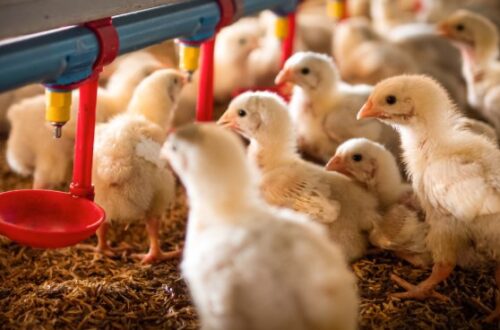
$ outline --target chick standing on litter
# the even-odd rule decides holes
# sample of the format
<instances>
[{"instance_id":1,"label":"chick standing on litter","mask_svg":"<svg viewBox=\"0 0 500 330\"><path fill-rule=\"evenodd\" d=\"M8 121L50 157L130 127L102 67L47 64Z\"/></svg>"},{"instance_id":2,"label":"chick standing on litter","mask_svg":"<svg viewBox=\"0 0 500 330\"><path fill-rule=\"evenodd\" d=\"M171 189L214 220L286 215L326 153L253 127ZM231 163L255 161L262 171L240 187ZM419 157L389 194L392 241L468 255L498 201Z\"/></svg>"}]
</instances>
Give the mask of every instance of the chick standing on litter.
<instances>
[{"instance_id":1,"label":"chick standing on litter","mask_svg":"<svg viewBox=\"0 0 500 330\"><path fill-rule=\"evenodd\" d=\"M348 269L339 249L329 241L325 232L303 215L269 206L258 196L258 175L246 160L243 145L232 133L212 124L198 125L190 124L170 134L162 150L186 187L190 207L186 242L181 269L200 316L202 329L230 330L235 329L269 329L348 330L357 328L358 304L354 276Z\"/></svg>"},{"instance_id":2,"label":"chick standing on litter","mask_svg":"<svg viewBox=\"0 0 500 330\"><path fill-rule=\"evenodd\" d=\"M413 187L426 214L426 220L430 225L427 244L432 253L434 264L431 276L416 287L395 276L396 280L410 291L396 294L397 297L423 299L431 295L437 296L433 289L451 274L456 265L473 267L487 262L497 264L496 276L497 284L500 284L500 173L500 149L485 137L457 127L456 122L460 115L442 87L432 79L424 76L400 76L385 80L377 85L369 99L358 114L359 118L374 117L389 123L397 128L400 133L407 169L413 181ZM488 319L492 320L500 315L500 305Z\"/></svg>"},{"instance_id":3,"label":"chick standing on litter","mask_svg":"<svg viewBox=\"0 0 500 330\"><path fill-rule=\"evenodd\" d=\"M462 54L463 63L462 72L467 83L468 102L473 108L479 112L494 125L498 134L500 131L500 62L498 59L499 51L498 47L499 39L499 34L495 25L484 17L465 10L459 10L438 25L442 34L451 40L458 46Z\"/></svg>"},{"instance_id":4,"label":"chick standing on litter","mask_svg":"<svg viewBox=\"0 0 500 330\"><path fill-rule=\"evenodd\" d=\"M356 112L366 100L371 90L370 86L363 85L353 86L343 83L340 79L336 68L331 58L325 55L307 52L298 52L287 60L282 70L276 78L276 84L288 82L296 84L290 103L290 111L297 130L300 150L309 156L326 163L335 152L338 145L344 141L354 137L365 137L385 144L392 150L396 150L398 143L397 134L389 127L375 121L360 122L356 121Z\"/></svg>"},{"instance_id":5,"label":"chick standing on litter","mask_svg":"<svg viewBox=\"0 0 500 330\"><path fill-rule=\"evenodd\" d=\"M424 221L424 216L414 194L410 184L404 182L397 163L393 155L381 145L377 143L364 138L355 138L347 141L340 145L335 155L326 166L327 170L343 173L362 185L378 197L384 215L379 222L374 223L374 227L370 234L371 243L381 248L394 251L398 257L402 258L416 266L428 266L431 262L431 256L426 247L425 240L428 230L428 226Z\"/></svg>"},{"instance_id":6,"label":"chick standing on litter","mask_svg":"<svg viewBox=\"0 0 500 330\"><path fill-rule=\"evenodd\" d=\"M342 248L347 260L352 261L362 257L366 251L368 241L367 232L372 228L372 222L378 220L377 203L376 198L345 176L337 173L328 172L316 165L302 160L296 151L296 143L293 125L284 101L275 94L267 92L247 92L233 99L228 108L218 123L232 129L251 141L248 152L250 159L258 164L263 174L261 189L264 198L271 204L292 209L306 214L329 229L330 235Z\"/></svg>"},{"instance_id":7,"label":"chick standing on litter","mask_svg":"<svg viewBox=\"0 0 500 330\"><path fill-rule=\"evenodd\" d=\"M23 176L33 175L33 189L52 189L65 182L74 153L73 148L76 131L77 114L79 101L79 93L74 91L72 99L71 117L64 127L62 137L55 140L52 135L52 128L45 120L45 96L41 95L26 99L12 106L8 111L8 118L12 126L7 144L6 158L10 168L15 172ZM161 67L160 63L150 54L143 52L137 52L126 56L121 60L115 72L111 77L105 89L99 87L96 108L96 122L104 122L116 114L125 110L130 100L133 91L142 79L155 70Z\"/></svg>"},{"instance_id":8,"label":"chick standing on litter","mask_svg":"<svg viewBox=\"0 0 500 330\"><path fill-rule=\"evenodd\" d=\"M160 159L161 144L164 140L171 120L172 110L176 105L185 77L175 70L166 69L157 71L142 81L135 91L126 112L113 118L110 122L99 125L96 129L93 175L95 190L95 200L106 212L107 220L111 222L125 223L145 219L150 242L149 253L140 256L145 264L179 255L177 250L166 254L161 251L159 239L160 216L173 204L175 191L175 180L172 173L168 170L166 162ZM107 253L111 250L106 240L108 222L105 222L97 231L98 243L97 250Z\"/></svg>"}]
</instances>

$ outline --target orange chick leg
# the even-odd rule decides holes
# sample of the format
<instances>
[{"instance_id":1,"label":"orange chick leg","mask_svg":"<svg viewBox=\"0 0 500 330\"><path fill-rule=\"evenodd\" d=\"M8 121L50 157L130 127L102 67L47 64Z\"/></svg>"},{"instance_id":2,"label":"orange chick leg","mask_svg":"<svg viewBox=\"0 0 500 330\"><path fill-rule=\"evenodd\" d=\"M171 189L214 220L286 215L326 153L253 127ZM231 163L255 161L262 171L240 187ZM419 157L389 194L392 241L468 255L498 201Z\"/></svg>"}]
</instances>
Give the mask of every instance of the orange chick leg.
<instances>
[{"instance_id":1,"label":"orange chick leg","mask_svg":"<svg viewBox=\"0 0 500 330\"><path fill-rule=\"evenodd\" d=\"M116 251L109 244L106 239L109 228L109 223L103 222L96 232L97 239L98 241L96 246L91 245L87 244L80 244L77 248L84 250L89 250L100 253L107 256L113 256Z\"/></svg>"},{"instance_id":2,"label":"orange chick leg","mask_svg":"<svg viewBox=\"0 0 500 330\"><path fill-rule=\"evenodd\" d=\"M141 263L148 264L153 263L157 261L161 261L171 259L180 256L182 251L179 249L172 251L168 252L164 252L161 250L159 236L159 218L149 218L146 223L146 228L150 242L149 252L145 254L134 254L133 257L141 260Z\"/></svg>"},{"instance_id":3,"label":"orange chick leg","mask_svg":"<svg viewBox=\"0 0 500 330\"><path fill-rule=\"evenodd\" d=\"M498 319L500 319L500 296L497 295L496 301L496 305L495 309L485 320L485 322L490 323ZM497 265L495 273L495 278L497 286L497 288L500 288L500 265Z\"/></svg>"},{"instance_id":4,"label":"orange chick leg","mask_svg":"<svg viewBox=\"0 0 500 330\"><path fill-rule=\"evenodd\" d=\"M439 293L434 290L435 286L449 277L455 266L451 264L436 263L433 267L431 275L425 280L417 285L414 285L393 274L391 275L391 279L408 291L404 292L391 294L394 297L402 299L407 299L411 298L421 300L431 297L444 301L449 301L449 298Z\"/></svg>"}]
</instances>

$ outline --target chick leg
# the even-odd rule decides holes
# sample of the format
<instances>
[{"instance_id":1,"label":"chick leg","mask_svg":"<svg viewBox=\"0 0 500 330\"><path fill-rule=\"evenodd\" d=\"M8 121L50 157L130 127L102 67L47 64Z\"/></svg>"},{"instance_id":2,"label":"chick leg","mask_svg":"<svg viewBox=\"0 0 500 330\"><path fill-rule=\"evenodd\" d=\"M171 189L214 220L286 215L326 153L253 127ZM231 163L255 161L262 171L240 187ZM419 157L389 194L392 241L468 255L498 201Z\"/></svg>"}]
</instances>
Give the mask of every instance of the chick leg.
<instances>
[{"instance_id":1,"label":"chick leg","mask_svg":"<svg viewBox=\"0 0 500 330\"><path fill-rule=\"evenodd\" d=\"M455 266L451 264L436 263L433 267L431 275L427 279L415 286L393 274L391 275L391 279L408 291L405 292L392 294L393 297L404 299L411 298L421 300L431 297L444 301L449 301L449 298L434 291L435 286L450 276Z\"/></svg>"},{"instance_id":2,"label":"chick leg","mask_svg":"<svg viewBox=\"0 0 500 330\"><path fill-rule=\"evenodd\" d=\"M85 250L91 250L95 252L101 253L104 255L108 256L112 256L115 254L115 250L111 247L110 246L106 239L108 230L109 229L109 225L107 222L103 222L99 228L97 229L96 234L98 242L97 241L97 246L92 246L88 244L83 244L79 245L79 248Z\"/></svg>"},{"instance_id":3,"label":"chick leg","mask_svg":"<svg viewBox=\"0 0 500 330\"><path fill-rule=\"evenodd\" d=\"M496 305L495 309L485 320L485 322L490 323L500 318L500 296L497 295L496 301ZM497 288L500 288L500 265L497 265L495 273L495 278L497 286Z\"/></svg>"},{"instance_id":4,"label":"chick leg","mask_svg":"<svg viewBox=\"0 0 500 330\"><path fill-rule=\"evenodd\" d=\"M133 257L136 258L141 259L141 263L147 264L152 263L159 261L166 260L180 256L182 250L178 249L173 251L168 252L164 252L161 250L159 236L159 218L153 217L147 220L146 224L146 228L150 242L149 252L145 254L134 254Z\"/></svg>"}]
</instances>

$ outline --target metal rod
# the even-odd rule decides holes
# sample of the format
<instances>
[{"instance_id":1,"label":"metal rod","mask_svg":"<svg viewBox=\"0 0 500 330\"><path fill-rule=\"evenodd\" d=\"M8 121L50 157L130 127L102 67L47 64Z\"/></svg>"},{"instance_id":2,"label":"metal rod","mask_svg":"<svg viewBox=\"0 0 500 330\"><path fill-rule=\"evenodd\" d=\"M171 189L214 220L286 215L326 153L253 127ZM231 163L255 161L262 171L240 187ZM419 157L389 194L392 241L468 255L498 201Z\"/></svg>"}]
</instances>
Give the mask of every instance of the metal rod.
<instances>
[{"instance_id":1,"label":"metal rod","mask_svg":"<svg viewBox=\"0 0 500 330\"><path fill-rule=\"evenodd\" d=\"M72 83L86 78L92 73L92 66L99 51L99 45L94 34L86 28L81 26L74 26L22 38L0 42L0 92L30 83L43 82L63 85ZM213 32L220 18L220 14L217 2L212 0L192 0L185 2L170 4L132 13L114 17L113 22L119 34L120 46L119 54L127 53L169 39L177 37L189 37L200 34L209 37ZM250 15L265 9L273 9L288 5L295 0L245 0L243 6L243 15Z\"/></svg>"}]
</instances>

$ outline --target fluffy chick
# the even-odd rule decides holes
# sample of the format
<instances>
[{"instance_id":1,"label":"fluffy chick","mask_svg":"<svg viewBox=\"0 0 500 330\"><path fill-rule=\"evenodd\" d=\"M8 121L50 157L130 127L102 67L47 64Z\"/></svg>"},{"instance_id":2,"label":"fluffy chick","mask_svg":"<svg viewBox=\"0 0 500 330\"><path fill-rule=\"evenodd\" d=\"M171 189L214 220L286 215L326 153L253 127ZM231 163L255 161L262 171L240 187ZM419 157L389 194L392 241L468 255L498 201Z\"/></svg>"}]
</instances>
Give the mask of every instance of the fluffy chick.
<instances>
[{"instance_id":1,"label":"fluffy chick","mask_svg":"<svg viewBox=\"0 0 500 330\"><path fill-rule=\"evenodd\" d=\"M340 143L354 137L364 137L383 143L393 150L397 150L398 141L397 136L390 127L374 121L356 122L356 112L366 100L371 90L371 86L354 86L343 83L340 79L336 68L331 58L325 55L308 52L298 52L287 60L282 70L276 78L276 85L287 82L296 84L290 103L290 111L298 133L299 148L307 155L326 163L334 153Z\"/></svg>"},{"instance_id":2,"label":"fluffy chick","mask_svg":"<svg viewBox=\"0 0 500 330\"><path fill-rule=\"evenodd\" d=\"M201 318L202 329L356 329L358 305L354 276L348 269L337 246L331 243L322 228L308 220L305 216L268 206L259 196L256 177L250 164L246 161L243 146L233 134L212 124L196 125L190 124L169 135L162 152L167 158L186 188L190 206L186 244L181 269Z\"/></svg>"},{"instance_id":3,"label":"fluffy chick","mask_svg":"<svg viewBox=\"0 0 500 330\"><path fill-rule=\"evenodd\" d=\"M364 138L355 138L347 141L340 145L335 155L326 166L327 170L335 171L345 174L365 187L379 198L380 205L383 209L384 217L380 219L380 222L374 223L374 227L370 234L371 243L381 248L395 251L396 255L408 261L416 266L425 266L431 264L431 257L426 248L425 240L428 230L428 226L424 221L424 217L413 193L411 186L403 181L397 162L393 155L381 145L377 143Z\"/></svg>"},{"instance_id":4,"label":"fluffy chick","mask_svg":"<svg viewBox=\"0 0 500 330\"><path fill-rule=\"evenodd\" d=\"M261 27L256 19L244 19L220 30L217 35L214 52L214 101L217 103L223 103L228 102L235 91L251 87L255 78L251 71L252 69L249 60L250 54L259 46L258 41L261 34ZM199 85L199 71L196 71L191 80L182 91L180 102L175 112L174 119L174 126L178 127L194 121L195 117L196 102Z\"/></svg>"},{"instance_id":5,"label":"fluffy chick","mask_svg":"<svg viewBox=\"0 0 500 330\"><path fill-rule=\"evenodd\" d=\"M95 189L95 200L106 212L108 221L114 221L124 224L144 218L150 242L149 253L140 256L145 264L178 255L176 251L164 254L161 250L159 240L159 224L161 215L167 210L174 201L175 183L173 175L168 169L165 162L159 158L161 145L165 138L172 111L176 104L185 79L179 72L171 69L163 69L155 72L142 81L135 91L126 112L115 117L107 123L98 125L96 130L93 174ZM106 239L107 222L98 229L98 250L105 252L111 251Z\"/></svg>"},{"instance_id":6,"label":"fluffy chick","mask_svg":"<svg viewBox=\"0 0 500 330\"><path fill-rule=\"evenodd\" d=\"M308 214L316 221L328 228L332 239L341 246L348 261L356 260L364 255L368 243L367 233L379 216L376 198L345 176L337 173L328 172L316 165L302 160L296 151L296 142L293 125L284 101L276 95L268 92L247 92L233 99L225 113L220 119L218 123L234 130L250 141L248 153L250 159L258 164L263 174L261 190L266 200L273 205L284 207Z\"/></svg>"},{"instance_id":7,"label":"fluffy chick","mask_svg":"<svg viewBox=\"0 0 500 330\"><path fill-rule=\"evenodd\" d=\"M487 262L497 264L496 279L500 285L500 242L498 238L500 234L500 169L497 165L500 161L500 151L495 144L482 136L460 128L456 124L460 115L442 87L432 79L424 76L400 76L385 80L376 86L371 96L358 114L359 118L376 117L396 127L400 133L408 172L413 180L413 187L426 214L426 219L430 226L427 243L435 262L431 276L417 286L404 283L410 291L396 295L405 298L410 297L424 299L433 293L433 288L451 274L456 265L471 266ZM489 318L491 320L500 315L499 306Z\"/></svg>"},{"instance_id":8,"label":"fluffy chick","mask_svg":"<svg viewBox=\"0 0 500 330\"><path fill-rule=\"evenodd\" d=\"M8 133L9 129L9 123L7 119L7 112L9 107L25 98L31 97L39 94L43 94L44 90L43 85L34 84L33 85L29 85L10 91L5 92L0 94L0 135Z\"/></svg>"},{"instance_id":9,"label":"fluffy chick","mask_svg":"<svg viewBox=\"0 0 500 330\"><path fill-rule=\"evenodd\" d=\"M73 156L73 148L79 99L79 93L73 92L71 120L64 126L62 138L58 139L52 139L52 128L45 120L45 96L41 95L25 99L9 108L8 113L11 129L7 145L7 162L13 171L23 176L33 175L33 189L52 189L65 182ZM125 110L135 88L144 77L161 67L159 62L148 53L138 52L128 56L121 60L115 72L111 77L106 88L99 88L96 109L96 122L104 122L116 114Z\"/></svg>"},{"instance_id":10,"label":"fluffy chick","mask_svg":"<svg viewBox=\"0 0 500 330\"><path fill-rule=\"evenodd\" d=\"M499 50L498 46L499 42L499 35L496 26L486 18L482 16L466 10L458 10L446 19L440 22L439 27L441 34L450 39L461 50L463 61L462 72L467 84L467 96L469 104L480 113L495 126L497 133L500 132L500 61L498 61Z\"/></svg>"}]
</instances>

